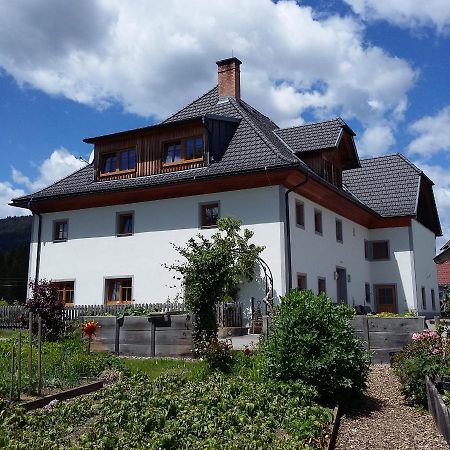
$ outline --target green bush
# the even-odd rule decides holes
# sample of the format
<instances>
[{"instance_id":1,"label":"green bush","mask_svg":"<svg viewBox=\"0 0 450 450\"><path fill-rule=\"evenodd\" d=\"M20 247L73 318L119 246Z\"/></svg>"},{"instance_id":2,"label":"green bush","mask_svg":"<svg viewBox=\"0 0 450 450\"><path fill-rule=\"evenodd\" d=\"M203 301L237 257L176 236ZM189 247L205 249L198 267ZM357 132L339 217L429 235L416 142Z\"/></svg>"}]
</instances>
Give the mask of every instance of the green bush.
<instances>
[{"instance_id":1,"label":"green bush","mask_svg":"<svg viewBox=\"0 0 450 450\"><path fill-rule=\"evenodd\" d=\"M432 378L436 376L444 376L449 375L450 358L444 350L445 343L440 334L432 330L425 330L421 333L415 333L410 343L400 352L393 357L392 365L394 372L398 377L401 384L400 390L408 402L418 405L426 407L427 403L425 376Z\"/></svg>"},{"instance_id":2,"label":"green bush","mask_svg":"<svg viewBox=\"0 0 450 450\"><path fill-rule=\"evenodd\" d=\"M315 404L315 391L298 383L286 384L270 380L258 382L239 375L231 376L216 372L199 382L182 375L164 375L153 382L144 376L135 376L116 383L110 388L69 402L57 404L50 410L39 410L32 414L24 414L18 410L0 409L0 448L46 448L113 449L117 448L138 449L235 449L308 450L325 448L325 440L332 414L330 409Z\"/></svg>"},{"instance_id":3,"label":"green bush","mask_svg":"<svg viewBox=\"0 0 450 450\"><path fill-rule=\"evenodd\" d=\"M366 387L370 357L361 340L355 336L350 323L353 313L352 309L345 305L335 305L323 294L316 296L310 291L294 290L281 299L281 303L276 307L271 330L271 336L261 344L263 358L262 362L268 377L284 381L299 380L306 384L316 387L321 398L331 401L339 400L347 395L362 391Z\"/></svg>"}]
</instances>

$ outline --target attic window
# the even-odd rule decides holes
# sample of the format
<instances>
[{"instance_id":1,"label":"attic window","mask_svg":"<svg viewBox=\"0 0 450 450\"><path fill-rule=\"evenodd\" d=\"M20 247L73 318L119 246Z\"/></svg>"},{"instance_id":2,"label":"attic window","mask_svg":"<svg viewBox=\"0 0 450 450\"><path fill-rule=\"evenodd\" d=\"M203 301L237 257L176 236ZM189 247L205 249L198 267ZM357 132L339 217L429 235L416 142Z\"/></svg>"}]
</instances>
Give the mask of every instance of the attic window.
<instances>
[{"instance_id":1,"label":"attic window","mask_svg":"<svg viewBox=\"0 0 450 450\"><path fill-rule=\"evenodd\" d=\"M112 175L117 173L131 172L136 170L136 148L129 148L121 150L115 152L107 153L100 155L100 171L101 175Z\"/></svg>"},{"instance_id":2,"label":"attic window","mask_svg":"<svg viewBox=\"0 0 450 450\"><path fill-rule=\"evenodd\" d=\"M177 164L201 161L203 160L204 144L203 136L199 135L200 136L195 136L181 139L176 141L168 142L164 144L164 155L163 164L166 165Z\"/></svg>"}]
</instances>

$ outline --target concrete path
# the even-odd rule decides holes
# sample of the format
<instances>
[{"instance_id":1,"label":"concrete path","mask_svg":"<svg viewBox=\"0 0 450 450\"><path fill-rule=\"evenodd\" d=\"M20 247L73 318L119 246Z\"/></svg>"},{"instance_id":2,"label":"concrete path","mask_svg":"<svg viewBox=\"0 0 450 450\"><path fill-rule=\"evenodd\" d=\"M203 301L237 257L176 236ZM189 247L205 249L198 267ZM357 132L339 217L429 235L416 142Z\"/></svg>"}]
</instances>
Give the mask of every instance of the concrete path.
<instances>
[{"instance_id":1,"label":"concrete path","mask_svg":"<svg viewBox=\"0 0 450 450\"><path fill-rule=\"evenodd\" d=\"M232 342L234 351L235 350L244 350L246 346L257 346L258 344L260 335L258 334L247 334L249 335L239 336L233 336L228 338Z\"/></svg>"}]
</instances>

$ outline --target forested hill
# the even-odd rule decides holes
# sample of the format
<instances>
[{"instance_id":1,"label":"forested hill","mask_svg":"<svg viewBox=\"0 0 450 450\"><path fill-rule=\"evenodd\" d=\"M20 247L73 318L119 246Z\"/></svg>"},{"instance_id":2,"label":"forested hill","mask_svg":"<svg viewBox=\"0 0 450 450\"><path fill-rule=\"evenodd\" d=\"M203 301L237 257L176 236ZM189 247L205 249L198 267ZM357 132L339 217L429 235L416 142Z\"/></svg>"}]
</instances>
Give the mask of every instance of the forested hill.
<instances>
[{"instance_id":1,"label":"forested hill","mask_svg":"<svg viewBox=\"0 0 450 450\"><path fill-rule=\"evenodd\" d=\"M28 272L28 263L32 216L23 216L21 217L8 217L4 219L0 219L0 298L9 302L17 301L24 302L26 298L26 292Z\"/></svg>"}]
</instances>

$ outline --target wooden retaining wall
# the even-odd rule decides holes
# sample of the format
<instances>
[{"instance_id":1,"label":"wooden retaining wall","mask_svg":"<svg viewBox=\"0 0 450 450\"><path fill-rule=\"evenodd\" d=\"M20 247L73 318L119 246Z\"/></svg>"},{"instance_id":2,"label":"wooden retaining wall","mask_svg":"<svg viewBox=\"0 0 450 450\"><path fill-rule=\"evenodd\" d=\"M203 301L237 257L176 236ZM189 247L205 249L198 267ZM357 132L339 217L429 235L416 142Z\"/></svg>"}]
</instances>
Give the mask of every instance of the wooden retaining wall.
<instances>
[{"instance_id":1,"label":"wooden retaining wall","mask_svg":"<svg viewBox=\"0 0 450 450\"><path fill-rule=\"evenodd\" d=\"M426 328L424 317L404 318L400 317L390 318L374 317L362 315L356 316L352 319L351 323L356 335L360 337L365 343L368 350L375 353L371 360L375 363L389 363L392 356L399 351L410 342L413 333L420 332Z\"/></svg>"},{"instance_id":2,"label":"wooden retaining wall","mask_svg":"<svg viewBox=\"0 0 450 450\"><path fill-rule=\"evenodd\" d=\"M427 376L426 378L426 385L427 393L428 409L430 413L433 417L435 423L439 431L445 439L448 445L450 446L450 411L449 407L445 404L441 396L436 387L430 380Z\"/></svg>"},{"instance_id":3,"label":"wooden retaining wall","mask_svg":"<svg viewBox=\"0 0 450 450\"><path fill-rule=\"evenodd\" d=\"M126 316L119 319L115 317L87 316L82 317L82 321L93 320L99 323L100 327L91 344L93 350L102 352L107 351L122 355L133 356L163 357L170 356L192 356L192 320L189 314L181 315L166 315L164 325L152 324L152 317L144 316ZM170 326L166 326L168 320L170 320Z\"/></svg>"}]
</instances>

